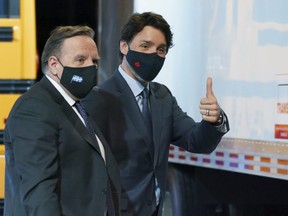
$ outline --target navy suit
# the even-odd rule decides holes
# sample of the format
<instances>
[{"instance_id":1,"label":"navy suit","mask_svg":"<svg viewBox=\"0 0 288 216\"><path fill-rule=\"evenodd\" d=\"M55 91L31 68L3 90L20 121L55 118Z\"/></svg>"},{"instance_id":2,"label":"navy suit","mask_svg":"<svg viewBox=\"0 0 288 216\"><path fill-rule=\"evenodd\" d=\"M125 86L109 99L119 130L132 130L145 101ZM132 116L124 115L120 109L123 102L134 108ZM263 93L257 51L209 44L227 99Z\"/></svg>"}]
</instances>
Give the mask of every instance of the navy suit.
<instances>
[{"instance_id":1,"label":"navy suit","mask_svg":"<svg viewBox=\"0 0 288 216\"><path fill-rule=\"evenodd\" d=\"M216 130L214 126L207 122L195 123L193 119L186 115L181 109L167 87L155 82L150 82L150 89L151 93L150 100L153 129L153 137L154 149L149 149L150 137L141 112L133 94L130 88L120 73L117 70L114 75L104 83L90 92L88 96L84 99L84 105L103 133L118 163L120 169L122 193L121 198L121 216L150 216L155 209L154 188L154 175L157 178L160 188L162 196L165 195L169 148L172 143L191 152L200 153L208 153L214 150L224 134ZM163 196L160 202L160 216L163 203Z\"/></svg>"},{"instance_id":2,"label":"navy suit","mask_svg":"<svg viewBox=\"0 0 288 216\"><path fill-rule=\"evenodd\" d=\"M82 215L89 216L104 216L106 205L107 182L110 182L117 216L120 212L119 207L120 193L119 171L115 160L107 143L95 124L96 133L103 144L105 149L106 164L101 155L95 141L73 109L45 76L29 90L29 91L19 98L13 107L6 124L4 135L6 163L5 207L4 216L61 216L78 216Z\"/></svg>"}]
</instances>

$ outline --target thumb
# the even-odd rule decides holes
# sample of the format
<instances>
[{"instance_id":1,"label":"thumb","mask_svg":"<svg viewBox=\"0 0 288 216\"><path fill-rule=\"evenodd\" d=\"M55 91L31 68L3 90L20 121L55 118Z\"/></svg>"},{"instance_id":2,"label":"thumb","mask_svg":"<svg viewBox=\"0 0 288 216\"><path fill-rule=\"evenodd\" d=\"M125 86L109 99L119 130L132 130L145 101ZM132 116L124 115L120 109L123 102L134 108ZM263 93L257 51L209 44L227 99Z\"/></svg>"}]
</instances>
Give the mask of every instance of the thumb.
<instances>
[{"instance_id":1,"label":"thumb","mask_svg":"<svg viewBox=\"0 0 288 216\"><path fill-rule=\"evenodd\" d=\"M206 87L206 98L212 97L214 94L212 88L212 78L210 77L207 78Z\"/></svg>"}]
</instances>

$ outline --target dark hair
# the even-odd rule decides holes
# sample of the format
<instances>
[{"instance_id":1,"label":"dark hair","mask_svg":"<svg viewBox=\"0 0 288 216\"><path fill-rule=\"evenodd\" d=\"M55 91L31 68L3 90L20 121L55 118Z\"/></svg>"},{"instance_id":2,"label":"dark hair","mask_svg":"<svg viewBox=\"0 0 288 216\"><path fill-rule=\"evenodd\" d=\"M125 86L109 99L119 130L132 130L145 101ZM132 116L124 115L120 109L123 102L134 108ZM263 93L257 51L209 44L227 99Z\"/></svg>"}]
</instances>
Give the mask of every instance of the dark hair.
<instances>
[{"instance_id":1,"label":"dark hair","mask_svg":"<svg viewBox=\"0 0 288 216\"><path fill-rule=\"evenodd\" d=\"M47 66L48 60L50 56L54 55L56 56L61 55L61 48L63 43L65 39L70 38L76 36L87 36L92 38L93 40L95 34L94 30L87 26L83 26L79 25L80 26L59 26L52 30L50 36L47 41L44 47L41 59L41 67L43 72L45 72Z\"/></svg>"},{"instance_id":2,"label":"dark hair","mask_svg":"<svg viewBox=\"0 0 288 216\"><path fill-rule=\"evenodd\" d=\"M133 39L135 35L142 31L145 26L151 26L159 30L165 35L167 47L167 50L173 46L173 34L171 31L170 26L167 22L161 15L151 12L145 12L143 13L134 13L123 27L121 33L120 41L125 41L128 43ZM120 51L119 54L120 59L122 59L123 55Z\"/></svg>"}]
</instances>

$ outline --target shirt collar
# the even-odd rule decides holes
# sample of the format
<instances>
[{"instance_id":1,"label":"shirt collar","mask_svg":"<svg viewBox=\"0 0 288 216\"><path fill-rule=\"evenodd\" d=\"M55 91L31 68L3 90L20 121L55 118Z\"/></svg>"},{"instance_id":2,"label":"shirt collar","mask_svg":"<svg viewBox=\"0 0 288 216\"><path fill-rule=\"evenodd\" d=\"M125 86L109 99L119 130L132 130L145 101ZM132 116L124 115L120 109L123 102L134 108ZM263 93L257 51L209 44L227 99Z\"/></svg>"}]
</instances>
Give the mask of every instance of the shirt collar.
<instances>
[{"instance_id":1,"label":"shirt collar","mask_svg":"<svg viewBox=\"0 0 288 216\"><path fill-rule=\"evenodd\" d=\"M124 79L125 80L132 91L135 97L137 96L143 91L144 87L140 82L136 80L131 77L122 69L120 65L119 65L118 69L120 73ZM149 90L149 84L148 82L147 87Z\"/></svg>"},{"instance_id":2,"label":"shirt collar","mask_svg":"<svg viewBox=\"0 0 288 216\"><path fill-rule=\"evenodd\" d=\"M59 92L64 98L70 106L73 106L75 104L75 100L70 97L64 90L57 82L47 75L45 75L48 79Z\"/></svg>"}]
</instances>

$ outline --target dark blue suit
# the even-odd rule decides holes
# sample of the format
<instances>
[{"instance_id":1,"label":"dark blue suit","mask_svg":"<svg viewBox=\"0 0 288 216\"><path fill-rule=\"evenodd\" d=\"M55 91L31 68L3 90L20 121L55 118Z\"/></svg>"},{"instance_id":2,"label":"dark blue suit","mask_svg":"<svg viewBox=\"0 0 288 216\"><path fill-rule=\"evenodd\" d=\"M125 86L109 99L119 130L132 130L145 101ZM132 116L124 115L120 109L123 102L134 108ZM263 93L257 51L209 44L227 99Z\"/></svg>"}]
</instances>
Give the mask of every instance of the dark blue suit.
<instances>
[{"instance_id":1,"label":"dark blue suit","mask_svg":"<svg viewBox=\"0 0 288 216\"><path fill-rule=\"evenodd\" d=\"M120 170L122 191L121 204L121 211L122 216L150 216L155 209L155 203L153 199L154 193L154 174L158 181L162 195L165 195L166 179L168 162L169 146L172 143L189 151L197 153L208 153L214 150L224 134L218 131L209 123L204 121L197 123L183 112L167 87L158 83L152 82L150 84L151 95L150 100L153 130L154 155L149 147L150 141L150 137L138 105L130 88L120 73L117 70L114 75L102 85L92 91L84 100L84 105L103 133L118 163ZM163 202L163 196L160 202L160 212Z\"/></svg>"},{"instance_id":2,"label":"dark blue suit","mask_svg":"<svg viewBox=\"0 0 288 216\"><path fill-rule=\"evenodd\" d=\"M5 203L4 216L11 216L65 216L77 216L81 215L90 216L103 216L106 206L107 182L110 181L114 198L116 212L119 216L120 195L119 169L109 147L99 129L96 132L105 149L106 165L95 142L76 113L48 79L44 76L41 81L36 84L26 93L17 100L7 120L4 135L6 163L5 196Z\"/></svg>"}]
</instances>

